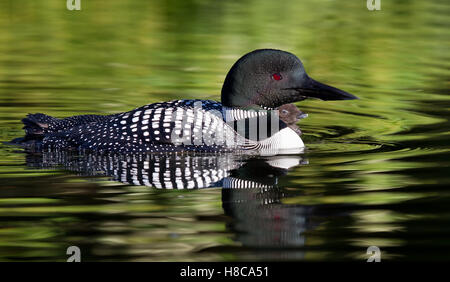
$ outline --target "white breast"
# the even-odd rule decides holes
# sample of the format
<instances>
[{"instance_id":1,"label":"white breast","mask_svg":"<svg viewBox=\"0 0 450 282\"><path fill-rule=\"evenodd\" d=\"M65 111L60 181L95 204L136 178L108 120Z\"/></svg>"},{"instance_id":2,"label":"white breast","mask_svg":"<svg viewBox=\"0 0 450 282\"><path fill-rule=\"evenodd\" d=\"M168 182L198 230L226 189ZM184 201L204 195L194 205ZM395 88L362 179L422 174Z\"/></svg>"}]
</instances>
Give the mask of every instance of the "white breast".
<instances>
[{"instance_id":1,"label":"white breast","mask_svg":"<svg viewBox=\"0 0 450 282\"><path fill-rule=\"evenodd\" d=\"M302 140L298 134L290 128L286 127L273 135L271 137L259 142L258 148L262 156L263 155L290 154L301 153L304 149L304 144Z\"/></svg>"}]
</instances>

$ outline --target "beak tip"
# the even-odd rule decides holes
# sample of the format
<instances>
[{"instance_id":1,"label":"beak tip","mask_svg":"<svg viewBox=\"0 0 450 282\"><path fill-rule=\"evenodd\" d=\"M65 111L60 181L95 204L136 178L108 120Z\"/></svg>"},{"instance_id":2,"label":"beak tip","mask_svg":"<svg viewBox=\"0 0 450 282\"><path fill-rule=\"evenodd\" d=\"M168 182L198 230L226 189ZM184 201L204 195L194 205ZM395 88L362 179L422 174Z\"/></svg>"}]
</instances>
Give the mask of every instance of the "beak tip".
<instances>
[{"instance_id":1,"label":"beak tip","mask_svg":"<svg viewBox=\"0 0 450 282\"><path fill-rule=\"evenodd\" d=\"M351 94L350 95L350 96L344 100L359 100L360 98Z\"/></svg>"},{"instance_id":2,"label":"beak tip","mask_svg":"<svg viewBox=\"0 0 450 282\"><path fill-rule=\"evenodd\" d=\"M354 95L351 96L353 97L349 100L359 100L360 98Z\"/></svg>"}]
</instances>

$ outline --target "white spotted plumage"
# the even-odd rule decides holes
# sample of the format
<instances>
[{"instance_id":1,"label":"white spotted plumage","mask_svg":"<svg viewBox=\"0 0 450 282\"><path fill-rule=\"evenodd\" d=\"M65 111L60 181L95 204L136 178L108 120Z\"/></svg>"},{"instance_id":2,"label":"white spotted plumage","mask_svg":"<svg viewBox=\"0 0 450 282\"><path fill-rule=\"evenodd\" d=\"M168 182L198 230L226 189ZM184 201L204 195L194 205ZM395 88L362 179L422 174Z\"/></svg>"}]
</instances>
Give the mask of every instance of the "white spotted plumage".
<instances>
[{"instance_id":1,"label":"white spotted plumage","mask_svg":"<svg viewBox=\"0 0 450 282\"><path fill-rule=\"evenodd\" d=\"M129 112L107 116L98 116L99 121L76 126L50 134L44 138L43 143L49 147L55 147L64 148L68 146L97 151L142 152L162 151L169 152L187 150L213 152L242 150L243 151L254 151L299 148L304 146L299 136L293 135L289 128L284 128L281 132L261 141L249 140L238 134L230 125L224 122L228 119L235 120L258 117L266 115L266 111L249 111L224 107L216 101L204 100L177 100L169 102L150 104ZM64 131L64 138L60 135ZM74 124L73 117L70 123ZM231 138L234 142L228 143Z\"/></svg>"}]
</instances>

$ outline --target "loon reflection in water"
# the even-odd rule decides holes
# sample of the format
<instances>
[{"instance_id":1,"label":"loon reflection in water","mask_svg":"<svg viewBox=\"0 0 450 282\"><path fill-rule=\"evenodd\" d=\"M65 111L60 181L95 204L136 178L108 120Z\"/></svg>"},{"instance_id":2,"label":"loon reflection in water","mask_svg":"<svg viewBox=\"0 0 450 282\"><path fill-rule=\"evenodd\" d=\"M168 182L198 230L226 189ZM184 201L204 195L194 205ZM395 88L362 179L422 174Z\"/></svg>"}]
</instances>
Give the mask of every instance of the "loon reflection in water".
<instances>
[{"instance_id":1,"label":"loon reflection in water","mask_svg":"<svg viewBox=\"0 0 450 282\"><path fill-rule=\"evenodd\" d=\"M62 168L88 176L110 176L112 180L128 184L149 186L157 188L178 189L209 188L213 187L234 188L267 188L277 186L278 177L286 174L289 168L306 163L301 156L273 156L255 159L248 156L238 156L231 154L206 154L184 153L134 154L110 154L88 153L80 154L76 152L64 151L51 151L38 153L27 153L27 165L36 168Z\"/></svg>"},{"instance_id":2,"label":"loon reflection in water","mask_svg":"<svg viewBox=\"0 0 450 282\"><path fill-rule=\"evenodd\" d=\"M249 248L258 247L264 248L260 253L262 259L266 253L272 257L277 256L281 259L303 258L304 250L298 248L304 246L305 242L304 232L317 226L320 220L316 217L312 220L312 215L317 209L313 206L307 206L287 204L282 203L282 199L292 196L298 196L298 192L292 193L279 185L279 181L294 167L307 164L307 160L298 155L284 156L273 156L261 158L237 156L230 154L182 154L178 153L156 154L133 154L129 155L115 154L96 154L92 153L82 154L65 151L37 153L27 153L26 158L28 166L37 169L48 169L61 168L87 176L110 176L112 180L134 185L144 185L164 189L178 189L222 187L222 206L225 214L233 219L226 223L227 229L234 234L234 240ZM218 251L213 247L205 247L201 252Z\"/></svg>"}]
</instances>

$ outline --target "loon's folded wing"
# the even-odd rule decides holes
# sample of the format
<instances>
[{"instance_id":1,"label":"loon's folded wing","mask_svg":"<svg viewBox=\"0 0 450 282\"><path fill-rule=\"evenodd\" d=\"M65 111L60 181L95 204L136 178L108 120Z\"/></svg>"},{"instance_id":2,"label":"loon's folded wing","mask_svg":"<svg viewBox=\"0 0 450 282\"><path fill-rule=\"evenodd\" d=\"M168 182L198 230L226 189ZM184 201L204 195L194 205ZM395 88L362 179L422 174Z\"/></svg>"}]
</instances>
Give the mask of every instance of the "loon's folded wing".
<instances>
[{"instance_id":1,"label":"loon's folded wing","mask_svg":"<svg viewBox=\"0 0 450 282\"><path fill-rule=\"evenodd\" d=\"M99 131L104 131L102 137L106 137L110 136L118 141L123 140L131 142L141 142L145 150L156 151L160 151L161 147L165 151L172 151L177 150L176 147L181 147L185 150L206 151L222 150L229 147L225 143L230 135L235 135L234 131L227 124L223 122L221 111L222 107L220 103L214 101L202 100L177 100L169 102L150 104L136 109L132 111L120 114L109 120L106 126ZM94 136L94 140L97 139L102 139Z\"/></svg>"}]
</instances>

